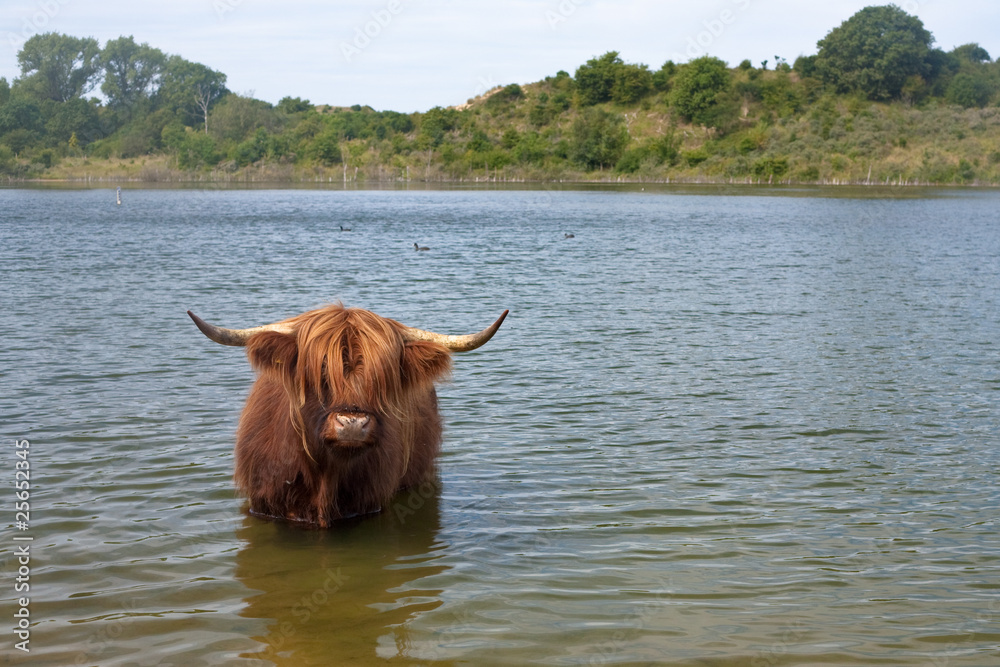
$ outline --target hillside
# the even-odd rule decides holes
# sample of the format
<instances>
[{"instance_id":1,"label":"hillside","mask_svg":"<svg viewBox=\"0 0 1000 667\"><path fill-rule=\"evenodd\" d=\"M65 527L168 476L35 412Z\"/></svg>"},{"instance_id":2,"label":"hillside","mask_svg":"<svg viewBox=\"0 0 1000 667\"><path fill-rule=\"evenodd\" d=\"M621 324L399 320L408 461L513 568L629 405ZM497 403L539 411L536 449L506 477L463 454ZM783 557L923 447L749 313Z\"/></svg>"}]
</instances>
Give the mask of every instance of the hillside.
<instances>
[{"instance_id":1,"label":"hillside","mask_svg":"<svg viewBox=\"0 0 1000 667\"><path fill-rule=\"evenodd\" d=\"M224 74L121 37L96 52L97 43L52 33L28 40L36 66L11 84L0 78L0 174L10 179L76 179L106 181L384 182L402 180L445 181L605 181L1000 185L1000 64L974 43L947 52L931 47L933 39L916 18L891 5L863 9L820 40L816 55L756 66L746 60L734 68L709 55L684 64L664 63L659 69L623 62L614 51L592 59L570 74L564 71L533 84L501 86L464 105L412 114L327 106L289 97L274 105L226 90ZM45 70L46 53L55 61L60 49L93 54L93 81L103 76L104 103L67 88L57 74ZM890 49L885 55L853 51L858 31L877 31ZM121 60L148 77L122 76Z\"/></svg>"}]
</instances>

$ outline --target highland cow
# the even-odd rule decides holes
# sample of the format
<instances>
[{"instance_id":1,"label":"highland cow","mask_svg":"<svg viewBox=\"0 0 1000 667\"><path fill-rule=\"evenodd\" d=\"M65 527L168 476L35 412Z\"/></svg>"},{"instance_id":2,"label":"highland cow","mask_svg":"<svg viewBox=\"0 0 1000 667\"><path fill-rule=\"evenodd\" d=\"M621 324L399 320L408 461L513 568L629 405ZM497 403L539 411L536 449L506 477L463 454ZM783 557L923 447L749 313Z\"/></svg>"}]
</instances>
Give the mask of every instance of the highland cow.
<instances>
[{"instance_id":1,"label":"highland cow","mask_svg":"<svg viewBox=\"0 0 1000 667\"><path fill-rule=\"evenodd\" d=\"M250 391L238 426L235 450L235 483L248 500L251 513L328 527L335 519L380 511L397 491L432 480L442 432L434 383L450 372L452 352L474 350L489 341L506 317L506 310L492 326L474 335L450 336L411 328L368 311L332 305L271 324L239 331L210 325L188 311L197 326L210 339L223 345L244 346L258 377Z\"/></svg>"}]
</instances>

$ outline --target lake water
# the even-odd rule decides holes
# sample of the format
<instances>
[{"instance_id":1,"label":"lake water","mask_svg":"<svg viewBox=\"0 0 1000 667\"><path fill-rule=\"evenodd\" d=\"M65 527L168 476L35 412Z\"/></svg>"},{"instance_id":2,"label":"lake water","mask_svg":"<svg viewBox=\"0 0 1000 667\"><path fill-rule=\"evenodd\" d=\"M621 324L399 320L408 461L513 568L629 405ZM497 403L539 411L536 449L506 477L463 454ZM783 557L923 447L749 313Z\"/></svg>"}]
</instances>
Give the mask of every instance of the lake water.
<instances>
[{"instance_id":1,"label":"lake water","mask_svg":"<svg viewBox=\"0 0 1000 667\"><path fill-rule=\"evenodd\" d=\"M42 665L597 665L1000 665L1000 194L993 191L932 192L909 198L830 196L831 191L671 190L507 191L125 190L120 208L112 190L0 190L0 257L3 271L0 367L7 528L0 539L3 663ZM278 320L336 300L445 334L478 331L509 307L511 315L487 347L456 357L453 378L438 391L446 429L438 483L403 493L381 514L316 532L247 516L231 480L234 429L253 375L241 350L211 344L191 324L186 309L224 326L242 327ZM30 545L30 655L15 649L17 547ZM30 441L30 526L15 529L14 480L18 440Z\"/></svg>"}]
</instances>

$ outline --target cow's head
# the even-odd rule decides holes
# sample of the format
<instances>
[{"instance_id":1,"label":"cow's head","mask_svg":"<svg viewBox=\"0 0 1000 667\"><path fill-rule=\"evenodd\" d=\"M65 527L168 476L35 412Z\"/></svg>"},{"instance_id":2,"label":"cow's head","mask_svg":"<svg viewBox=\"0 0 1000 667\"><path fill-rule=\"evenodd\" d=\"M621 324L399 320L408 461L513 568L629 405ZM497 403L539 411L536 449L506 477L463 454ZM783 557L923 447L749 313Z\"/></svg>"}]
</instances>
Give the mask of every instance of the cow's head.
<instances>
[{"instance_id":1,"label":"cow's head","mask_svg":"<svg viewBox=\"0 0 1000 667\"><path fill-rule=\"evenodd\" d=\"M416 416L414 402L426 397L433 384L450 370L450 352L474 350L489 341L506 317L507 310L491 326L478 333L459 336L444 335L408 327L365 310L332 305L268 325L239 330L215 327L188 311L198 328L210 339L223 345L245 346L252 366L262 375L278 380L287 398L291 420L310 459L365 450L386 435L407 437L401 433L385 434L386 428L395 431L409 428Z\"/></svg>"}]
</instances>

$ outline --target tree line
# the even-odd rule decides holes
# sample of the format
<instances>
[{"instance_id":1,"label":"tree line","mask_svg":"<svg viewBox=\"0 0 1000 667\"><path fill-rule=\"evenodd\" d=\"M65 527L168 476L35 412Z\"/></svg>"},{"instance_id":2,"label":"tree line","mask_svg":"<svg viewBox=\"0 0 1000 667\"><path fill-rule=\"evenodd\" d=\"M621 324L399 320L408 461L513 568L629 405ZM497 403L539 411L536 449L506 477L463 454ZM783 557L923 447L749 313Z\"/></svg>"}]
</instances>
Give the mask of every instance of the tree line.
<instances>
[{"instance_id":1,"label":"tree line","mask_svg":"<svg viewBox=\"0 0 1000 667\"><path fill-rule=\"evenodd\" d=\"M733 177L780 178L794 171L801 180L816 180L847 169L834 159L840 154L849 163L890 159L888 144L898 153L927 133L942 131L912 115L919 112L961 123L961 110L970 109L987 119L1000 102L1000 64L975 42L942 51L919 19L894 5L865 7L819 40L816 54L756 63L745 60L733 69L716 57L704 56L682 64L668 61L655 70L644 64L627 63L614 51L588 60L571 75L563 71L534 84L501 86L463 108L440 108L408 114L361 107L331 108L288 96L275 105L227 90L225 74L124 36L100 46L97 40L50 33L30 37L16 57L22 74L11 83L0 77L0 173L16 177L43 175L61 161L166 157L172 169L185 173L229 172L268 167L302 175L341 169L345 178L410 175L447 179L509 174L540 179L605 172L653 177L701 173ZM917 178L963 181L996 174L1000 154L968 158L929 155L925 150L922 163L902 165Z\"/></svg>"}]
</instances>

